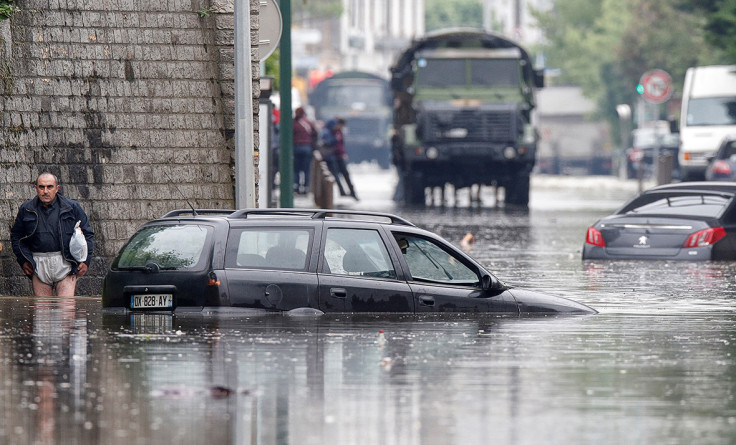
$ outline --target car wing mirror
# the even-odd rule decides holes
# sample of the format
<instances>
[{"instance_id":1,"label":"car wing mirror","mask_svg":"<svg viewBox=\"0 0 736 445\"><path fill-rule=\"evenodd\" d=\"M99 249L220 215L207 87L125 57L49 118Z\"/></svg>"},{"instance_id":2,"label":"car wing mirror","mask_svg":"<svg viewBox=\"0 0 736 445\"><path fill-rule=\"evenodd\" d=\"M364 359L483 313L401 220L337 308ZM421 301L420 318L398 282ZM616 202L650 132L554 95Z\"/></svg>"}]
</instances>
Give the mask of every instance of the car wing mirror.
<instances>
[{"instance_id":1,"label":"car wing mirror","mask_svg":"<svg viewBox=\"0 0 736 445\"><path fill-rule=\"evenodd\" d=\"M489 290L493 288L494 281L491 275L486 273L483 273L481 277L481 286L484 291L485 291Z\"/></svg>"},{"instance_id":2,"label":"car wing mirror","mask_svg":"<svg viewBox=\"0 0 736 445\"><path fill-rule=\"evenodd\" d=\"M509 288L508 286L486 271L481 271L481 286L482 290L487 291L492 290L500 293Z\"/></svg>"}]
</instances>

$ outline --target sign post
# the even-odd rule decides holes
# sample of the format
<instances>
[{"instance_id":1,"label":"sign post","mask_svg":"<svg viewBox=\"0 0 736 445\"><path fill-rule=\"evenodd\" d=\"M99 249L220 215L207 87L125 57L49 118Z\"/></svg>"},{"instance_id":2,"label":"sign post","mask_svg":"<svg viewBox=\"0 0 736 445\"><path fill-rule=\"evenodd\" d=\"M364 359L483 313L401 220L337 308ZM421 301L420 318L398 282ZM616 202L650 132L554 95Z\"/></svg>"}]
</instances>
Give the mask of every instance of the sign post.
<instances>
[{"instance_id":1,"label":"sign post","mask_svg":"<svg viewBox=\"0 0 736 445\"><path fill-rule=\"evenodd\" d=\"M644 73L640 79L640 92L645 101L656 106L657 109L655 119L659 119L659 105L669 100L673 92L672 81L671 76L665 71L658 69L654 69ZM655 138L653 158L652 159L655 178L660 178L659 165L659 161L661 144L661 135L655 130Z\"/></svg>"}]
</instances>

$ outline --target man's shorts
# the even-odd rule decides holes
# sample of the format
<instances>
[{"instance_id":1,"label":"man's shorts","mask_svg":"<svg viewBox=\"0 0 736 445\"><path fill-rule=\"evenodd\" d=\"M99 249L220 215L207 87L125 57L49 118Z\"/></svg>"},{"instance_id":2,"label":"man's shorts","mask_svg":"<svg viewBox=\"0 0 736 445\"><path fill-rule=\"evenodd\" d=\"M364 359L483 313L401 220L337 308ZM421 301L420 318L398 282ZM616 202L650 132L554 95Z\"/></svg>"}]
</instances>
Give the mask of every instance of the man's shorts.
<instances>
[{"instance_id":1,"label":"man's shorts","mask_svg":"<svg viewBox=\"0 0 736 445\"><path fill-rule=\"evenodd\" d=\"M61 281L69 275L72 269L71 264L63 258L61 252L50 252L46 253L33 253L34 260L36 265L35 273L42 282L46 284L51 285Z\"/></svg>"}]
</instances>

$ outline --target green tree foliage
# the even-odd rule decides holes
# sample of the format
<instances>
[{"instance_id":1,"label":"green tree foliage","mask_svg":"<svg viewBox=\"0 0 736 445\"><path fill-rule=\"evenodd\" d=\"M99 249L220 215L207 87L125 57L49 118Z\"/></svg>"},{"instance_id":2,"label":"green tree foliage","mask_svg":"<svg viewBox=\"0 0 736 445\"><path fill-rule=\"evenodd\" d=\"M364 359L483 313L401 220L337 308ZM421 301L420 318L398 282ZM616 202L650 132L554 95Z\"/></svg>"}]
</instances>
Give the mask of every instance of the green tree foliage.
<instances>
[{"instance_id":1,"label":"green tree foliage","mask_svg":"<svg viewBox=\"0 0 736 445\"><path fill-rule=\"evenodd\" d=\"M301 20L310 20L329 19L338 17L343 13L342 0L291 0L292 17L295 23Z\"/></svg>"},{"instance_id":2,"label":"green tree foliage","mask_svg":"<svg viewBox=\"0 0 736 445\"><path fill-rule=\"evenodd\" d=\"M720 51L706 42L705 20L689 4L692 0L680 0L679 4L670 0L604 0L593 2L586 0L557 0L551 10L535 14L549 41L540 49L545 53L547 66L560 69L560 76L549 83L581 85L585 94L597 102L600 115L616 123L615 105L623 103L633 104L636 100L635 88L640 78L646 71L656 68L665 70L672 76L676 91L680 91L686 69L691 66L718 62Z\"/></svg>"},{"instance_id":3,"label":"green tree foliage","mask_svg":"<svg viewBox=\"0 0 736 445\"><path fill-rule=\"evenodd\" d=\"M481 28L483 23L482 20L483 10L481 0L456 0L452 1L444 0L426 0L425 27L427 32L450 27L464 27Z\"/></svg>"},{"instance_id":4,"label":"green tree foliage","mask_svg":"<svg viewBox=\"0 0 736 445\"><path fill-rule=\"evenodd\" d=\"M14 14L20 11L18 7L13 4L13 0L0 0L0 20L3 20L9 18Z\"/></svg>"},{"instance_id":5,"label":"green tree foliage","mask_svg":"<svg viewBox=\"0 0 736 445\"><path fill-rule=\"evenodd\" d=\"M279 90L280 70L280 49L278 48L264 61L265 67L265 75L274 77L274 82L273 86L275 92Z\"/></svg>"},{"instance_id":6,"label":"green tree foliage","mask_svg":"<svg viewBox=\"0 0 736 445\"><path fill-rule=\"evenodd\" d=\"M722 49L723 56L719 63L728 64L732 64L736 63L736 0L680 0L678 3L679 8L703 16L705 36L706 41L714 47Z\"/></svg>"}]
</instances>

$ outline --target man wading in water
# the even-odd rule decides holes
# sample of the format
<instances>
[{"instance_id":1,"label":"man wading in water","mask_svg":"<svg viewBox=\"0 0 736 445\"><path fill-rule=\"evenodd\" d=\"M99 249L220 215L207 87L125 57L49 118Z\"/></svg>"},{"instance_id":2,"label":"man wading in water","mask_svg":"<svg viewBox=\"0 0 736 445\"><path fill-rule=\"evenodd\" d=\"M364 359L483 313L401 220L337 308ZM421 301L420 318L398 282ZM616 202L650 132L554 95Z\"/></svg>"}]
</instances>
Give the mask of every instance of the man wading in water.
<instances>
[{"instance_id":1,"label":"man wading in water","mask_svg":"<svg viewBox=\"0 0 736 445\"><path fill-rule=\"evenodd\" d=\"M21 205L11 232L11 240L13 251L24 273L32 280L33 292L35 296L53 296L55 290L57 296L74 296L77 280L87 272L93 250L93 233L87 216L78 203L58 193L60 188L56 176L50 173L42 173L37 179L35 185L37 196ZM75 259L70 251L70 244L77 222L80 222L80 227L87 244L87 257L83 262Z\"/></svg>"}]
</instances>

